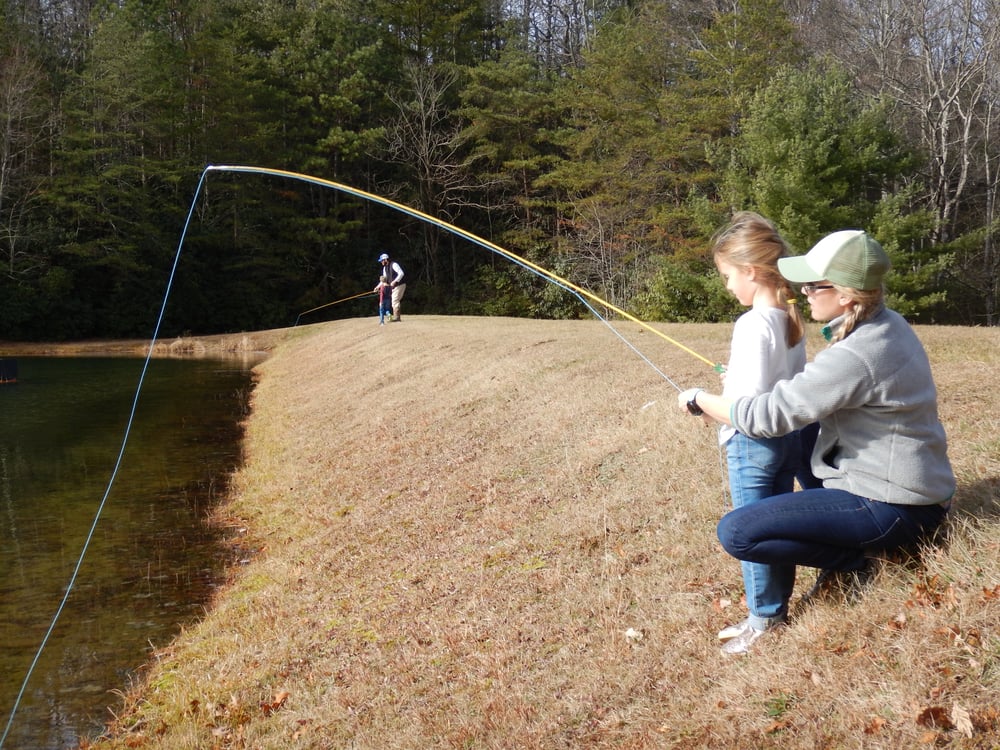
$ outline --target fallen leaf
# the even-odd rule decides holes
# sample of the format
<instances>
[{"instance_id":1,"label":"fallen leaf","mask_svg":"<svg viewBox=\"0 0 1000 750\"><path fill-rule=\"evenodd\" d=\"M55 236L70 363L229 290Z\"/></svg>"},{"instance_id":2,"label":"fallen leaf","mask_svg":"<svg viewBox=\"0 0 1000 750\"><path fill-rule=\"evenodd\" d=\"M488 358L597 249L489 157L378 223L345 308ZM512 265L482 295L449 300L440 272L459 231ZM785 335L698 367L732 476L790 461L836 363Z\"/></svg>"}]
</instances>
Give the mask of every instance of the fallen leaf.
<instances>
[{"instance_id":1,"label":"fallen leaf","mask_svg":"<svg viewBox=\"0 0 1000 750\"><path fill-rule=\"evenodd\" d=\"M770 725L764 730L768 734L774 734L783 731L788 728L792 723L788 720L777 720Z\"/></svg>"},{"instance_id":2,"label":"fallen leaf","mask_svg":"<svg viewBox=\"0 0 1000 750\"><path fill-rule=\"evenodd\" d=\"M956 730L970 739L973 735L973 725L970 713L964 708L957 703L953 705L951 713L951 719Z\"/></svg>"},{"instance_id":3,"label":"fallen leaf","mask_svg":"<svg viewBox=\"0 0 1000 750\"><path fill-rule=\"evenodd\" d=\"M883 729L887 722L885 718L880 716L877 716L872 718L865 728L863 733L870 735L879 733Z\"/></svg>"},{"instance_id":4,"label":"fallen leaf","mask_svg":"<svg viewBox=\"0 0 1000 750\"><path fill-rule=\"evenodd\" d=\"M632 643L636 643L642 640L644 636L643 631L634 629L630 627L625 632L625 636L626 640Z\"/></svg>"},{"instance_id":5,"label":"fallen leaf","mask_svg":"<svg viewBox=\"0 0 1000 750\"><path fill-rule=\"evenodd\" d=\"M980 631L976 628L970 628L965 635L964 639L966 644L972 649L980 647L982 644L982 639Z\"/></svg>"},{"instance_id":6,"label":"fallen leaf","mask_svg":"<svg viewBox=\"0 0 1000 750\"><path fill-rule=\"evenodd\" d=\"M953 608L957 600L953 584L942 585L940 576L935 575L916 584L913 589L912 594L915 604L933 608L937 608L947 605Z\"/></svg>"},{"instance_id":7,"label":"fallen leaf","mask_svg":"<svg viewBox=\"0 0 1000 750\"><path fill-rule=\"evenodd\" d=\"M981 731L993 731L1000 722L1000 709L992 706L988 706L984 708L977 709L975 713L974 726L978 727Z\"/></svg>"},{"instance_id":8,"label":"fallen leaf","mask_svg":"<svg viewBox=\"0 0 1000 750\"><path fill-rule=\"evenodd\" d=\"M916 721L918 725L928 727L940 729L952 729L953 725L946 710L940 706L929 706L921 710L917 716Z\"/></svg>"},{"instance_id":9,"label":"fallen leaf","mask_svg":"<svg viewBox=\"0 0 1000 750\"><path fill-rule=\"evenodd\" d=\"M275 693L271 701L269 702L261 702L260 707L265 716L268 716L272 713L280 709L285 703L290 695L288 691L280 691Z\"/></svg>"}]
</instances>

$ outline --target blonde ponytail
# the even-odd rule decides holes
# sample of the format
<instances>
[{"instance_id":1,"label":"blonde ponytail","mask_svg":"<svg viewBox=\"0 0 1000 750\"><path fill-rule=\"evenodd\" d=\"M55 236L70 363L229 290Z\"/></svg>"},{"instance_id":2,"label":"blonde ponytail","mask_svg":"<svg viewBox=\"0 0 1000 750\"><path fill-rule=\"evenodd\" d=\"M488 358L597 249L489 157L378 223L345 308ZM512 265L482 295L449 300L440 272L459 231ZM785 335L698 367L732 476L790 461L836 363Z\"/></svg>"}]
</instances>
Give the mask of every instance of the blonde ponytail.
<instances>
[{"instance_id":1,"label":"blonde ponytail","mask_svg":"<svg viewBox=\"0 0 1000 750\"><path fill-rule=\"evenodd\" d=\"M786 279L778 272L777 259L790 256L789 247L773 223L751 210L735 213L730 223L713 236L713 257L716 263L723 262L739 267L753 267L757 272L760 281L773 287L776 291L778 301L788 313L787 342L790 347L796 346L805 336L805 321L799 308L794 302L794 294Z\"/></svg>"}]
</instances>

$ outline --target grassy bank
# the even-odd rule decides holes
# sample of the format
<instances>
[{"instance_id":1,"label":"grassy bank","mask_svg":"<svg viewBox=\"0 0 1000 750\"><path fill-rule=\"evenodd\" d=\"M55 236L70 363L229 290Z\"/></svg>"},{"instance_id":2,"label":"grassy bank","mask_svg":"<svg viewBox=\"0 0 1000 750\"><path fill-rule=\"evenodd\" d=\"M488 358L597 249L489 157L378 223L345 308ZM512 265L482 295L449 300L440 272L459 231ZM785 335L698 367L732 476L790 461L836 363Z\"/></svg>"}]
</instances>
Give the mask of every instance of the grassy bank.
<instances>
[{"instance_id":1,"label":"grassy bank","mask_svg":"<svg viewBox=\"0 0 1000 750\"><path fill-rule=\"evenodd\" d=\"M207 357L252 355L272 351L276 345L282 341L296 337L308 329L304 327L244 333L209 336L181 336L161 338L152 345L152 357L157 358L182 357ZM147 338L134 340L61 342L22 342L0 341L0 357L37 356L112 356L145 357L150 350L150 342Z\"/></svg>"},{"instance_id":2,"label":"grassy bank","mask_svg":"<svg viewBox=\"0 0 1000 750\"><path fill-rule=\"evenodd\" d=\"M720 549L713 528L726 507L725 479L714 430L676 411L675 390L600 323L411 316L381 329L371 318L312 326L284 339L260 368L245 443L246 458L219 521L241 525L247 558L203 620L153 654L144 685L133 693L109 737L88 745L94 748L833 748L1000 747L1000 457L999 330L919 328L934 364L960 494L948 544L928 551L920 565L886 567L860 603L828 600L795 606L790 626L745 660L721 657L714 636L719 627L743 617L739 566ZM625 323L620 330L682 387L717 385L710 367L649 333ZM662 330L713 360L725 358L730 326L675 325ZM802 570L796 596L811 585L815 572Z\"/></svg>"}]
</instances>

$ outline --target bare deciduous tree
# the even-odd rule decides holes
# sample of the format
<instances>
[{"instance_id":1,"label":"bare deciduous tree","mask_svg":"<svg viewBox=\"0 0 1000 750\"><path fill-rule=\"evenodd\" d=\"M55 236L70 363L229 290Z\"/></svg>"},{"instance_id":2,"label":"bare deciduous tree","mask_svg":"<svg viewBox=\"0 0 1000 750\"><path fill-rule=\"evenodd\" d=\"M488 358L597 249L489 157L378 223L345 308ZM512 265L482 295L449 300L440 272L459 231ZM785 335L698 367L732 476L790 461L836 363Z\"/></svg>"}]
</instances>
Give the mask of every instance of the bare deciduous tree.
<instances>
[{"instance_id":1,"label":"bare deciduous tree","mask_svg":"<svg viewBox=\"0 0 1000 750\"><path fill-rule=\"evenodd\" d=\"M34 163L37 149L47 136L50 122L48 102L42 94L44 75L40 68L21 47L16 45L0 59L0 247L7 273L12 277L25 270L22 263L27 257L22 249L25 214L35 194L39 180L39 173Z\"/></svg>"},{"instance_id":2,"label":"bare deciduous tree","mask_svg":"<svg viewBox=\"0 0 1000 750\"><path fill-rule=\"evenodd\" d=\"M946 242L954 239L959 208L972 182L980 180L980 152L990 135L982 129L984 109L993 105L988 79L998 55L1000 27L996 22L995 0L877 0L873 3L848 0L842 5L846 49L832 50L855 71L858 79L877 95L890 97L896 104L904 125L911 129L911 136L927 156L927 201L936 216L932 242Z\"/></svg>"},{"instance_id":3,"label":"bare deciduous tree","mask_svg":"<svg viewBox=\"0 0 1000 750\"><path fill-rule=\"evenodd\" d=\"M600 19L617 8L633 5L627 0L504 0L504 15L516 21L523 36L531 46L541 64L548 70L562 70L579 65L582 61L581 54L591 38Z\"/></svg>"},{"instance_id":4,"label":"bare deciduous tree","mask_svg":"<svg viewBox=\"0 0 1000 750\"><path fill-rule=\"evenodd\" d=\"M981 267L983 271L983 284L978 291L984 300L986 324L991 326L1000 324L1000 255L995 240L1000 230L997 213L997 196L1000 189L1000 149L996 146L1000 140L998 117L1000 110L1000 74L995 65L990 68L988 80L989 92L981 121L981 129L984 134L982 145L984 200L983 219L982 223L985 229L982 251Z\"/></svg>"},{"instance_id":5,"label":"bare deciduous tree","mask_svg":"<svg viewBox=\"0 0 1000 750\"><path fill-rule=\"evenodd\" d=\"M446 95L455 82L457 75L441 68L436 68L424 63L411 61L406 66L404 79L406 83L405 91L388 95L398 111L398 115L387 129L386 135L390 154L396 162L405 165L415 175L418 188L420 209L431 216L453 219L449 214L450 196L466 189L458 156L460 125L454 122L446 102ZM424 251L424 270L431 284L438 284L440 234L435 227L424 223L422 227Z\"/></svg>"}]
</instances>

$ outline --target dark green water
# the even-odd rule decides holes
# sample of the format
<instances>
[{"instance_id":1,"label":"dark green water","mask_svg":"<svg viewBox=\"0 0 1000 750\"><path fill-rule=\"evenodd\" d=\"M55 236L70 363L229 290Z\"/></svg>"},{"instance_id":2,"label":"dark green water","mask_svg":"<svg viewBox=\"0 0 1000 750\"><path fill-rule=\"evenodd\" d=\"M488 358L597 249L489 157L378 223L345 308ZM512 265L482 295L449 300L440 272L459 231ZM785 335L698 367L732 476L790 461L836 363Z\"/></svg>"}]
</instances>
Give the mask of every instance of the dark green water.
<instances>
[{"instance_id":1,"label":"dark green water","mask_svg":"<svg viewBox=\"0 0 1000 750\"><path fill-rule=\"evenodd\" d=\"M252 361L153 360L149 366L121 465L68 600L29 681L3 747L40 749L76 747L80 739L98 734L120 700L115 691L126 691L138 670L186 624L197 620L232 560L231 529L210 529L205 516L226 490L228 478L240 459L240 422L246 413ZM114 470L143 364L140 358L18 358L18 383L0 386L0 736L6 726L18 692L61 601Z\"/></svg>"}]
</instances>

